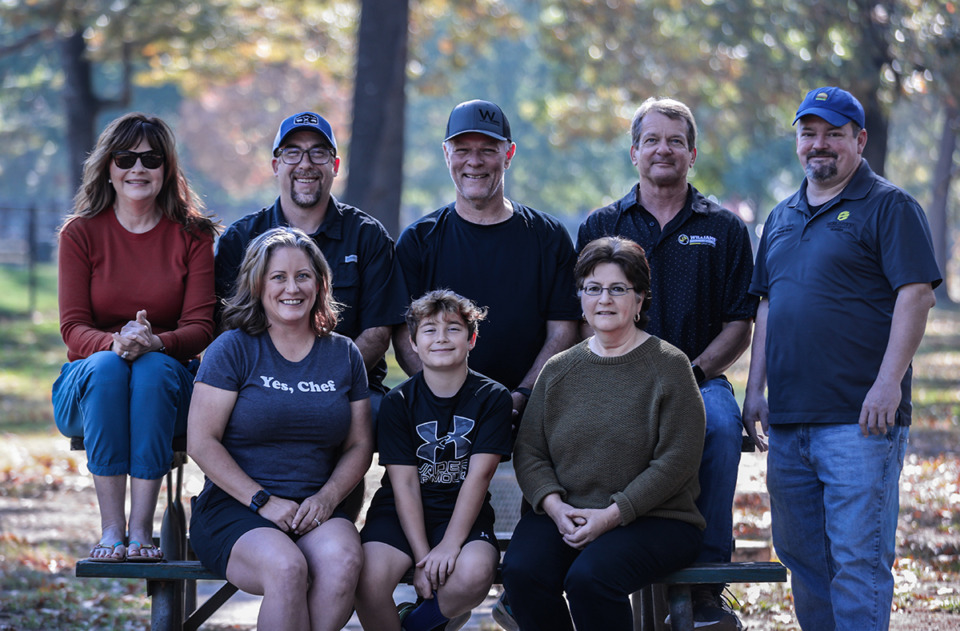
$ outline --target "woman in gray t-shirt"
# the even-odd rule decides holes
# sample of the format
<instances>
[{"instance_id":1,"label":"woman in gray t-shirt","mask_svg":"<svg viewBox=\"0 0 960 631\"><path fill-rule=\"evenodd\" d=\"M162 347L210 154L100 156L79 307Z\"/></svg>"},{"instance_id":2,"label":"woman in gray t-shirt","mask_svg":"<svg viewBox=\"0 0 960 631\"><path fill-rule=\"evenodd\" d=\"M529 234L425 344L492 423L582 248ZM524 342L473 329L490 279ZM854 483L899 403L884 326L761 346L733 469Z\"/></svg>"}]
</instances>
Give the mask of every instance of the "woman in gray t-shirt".
<instances>
[{"instance_id":1,"label":"woman in gray t-shirt","mask_svg":"<svg viewBox=\"0 0 960 631\"><path fill-rule=\"evenodd\" d=\"M342 628L351 615L353 595L362 562L360 540L354 524L339 506L362 478L371 463L373 441L366 373L360 352L351 340L332 332L337 319L329 268L316 244L297 229L279 228L264 233L250 244L242 263L235 294L226 303L223 321L227 331L208 348L198 374L188 421L189 452L207 476L204 490L192 502L191 539L199 560L242 590L264 596L259 617L260 628Z\"/></svg>"}]
</instances>

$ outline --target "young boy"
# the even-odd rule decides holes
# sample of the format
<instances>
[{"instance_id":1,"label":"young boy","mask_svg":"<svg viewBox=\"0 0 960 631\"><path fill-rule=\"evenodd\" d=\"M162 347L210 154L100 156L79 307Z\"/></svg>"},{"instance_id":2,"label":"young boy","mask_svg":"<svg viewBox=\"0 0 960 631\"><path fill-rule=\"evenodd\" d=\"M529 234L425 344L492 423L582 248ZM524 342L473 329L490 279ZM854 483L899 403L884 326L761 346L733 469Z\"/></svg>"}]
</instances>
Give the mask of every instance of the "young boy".
<instances>
[{"instance_id":1,"label":"young boy","mask_svg":"<svg viewBox=\"0 0 960 631\"><path fill-rule=\"evenodd\" d=\"M369 509L361 535L365 560L357 590L356 610L364 628L388 631L424 631L461 628L470 617L470 611L484 600L495 577L499 554L488 487L502 457L510 455L512 401L507 388L467 368L467 356L476 341L478 323L486 314L471 301L448 290L433 290L413 302L405 315L412 345L424 368L385 396L378 415L378 438L380 461L387 471ZM420 604L403 606L399 617L392 594L404 573L415 563L414 583Z\"/></svg>"}]
</instances>

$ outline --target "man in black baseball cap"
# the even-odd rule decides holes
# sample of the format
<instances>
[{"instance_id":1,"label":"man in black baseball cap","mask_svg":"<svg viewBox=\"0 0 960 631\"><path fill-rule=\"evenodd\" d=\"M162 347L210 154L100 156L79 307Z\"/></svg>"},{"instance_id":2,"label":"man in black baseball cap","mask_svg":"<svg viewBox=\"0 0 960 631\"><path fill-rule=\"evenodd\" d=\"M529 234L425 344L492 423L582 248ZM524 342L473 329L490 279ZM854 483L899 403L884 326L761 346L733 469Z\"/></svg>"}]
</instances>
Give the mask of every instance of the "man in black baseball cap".
<instances>
[{"instance_id":1,"label":"man in black baseball cap","mask_svg":"<svg viewBox=\"0 0 960 631\"><path fill-rule=\"evenodd\" d=\"M360 350L367 368L374 418L381 398L387 391L382 382L387 371L383 356L388 348L393 325L403 322L402 312L406 304L401 274L395 255L393 241L378 220L358 209L338 201L331 193L340 165L337 142L331 125L323 116L311 111L303 111L285 118L280 124L272 146L272 168L281 190L273 205L239 219L226 230L218 242L215 264L215 281L218 304L231 293L248 243L267 230L280 226L297 227L312 236L333 270L333 297L344 306L335 332L352 338Z\"/></svg>"},{"instance_id":2,"label":"man in black baseball cap","mask_svg":"<svg viewBox=\"0 0 960 631\"><path fill-rule=\"evenodd\" d=\"M513 391L515 414L520 414L535 380L546 359L575 342L580 311L573 289L572 269L575 262L572 240L557 219L504 197L504 177L517 152L507 117L498 105L486 100L471 100L459 104L450 112L442 145L443 154L457 193L455 201L406 227L398 241L397 248L409 297L415 298L433 289L449 288L490 309L490 319L480 324L480 341L471 353L471 367L503 384ZM395 329L394 344L401 365L410 375L419 371L419 360L403 327Z\"/></svg>"},{"instance_id":3,"label":"man in black baseball cap","mask_svg":"<svg viewBox=\"0 0 960 631\"><path fill-rule=\"evenodd\" d=\"M469 100L452 108L443 138L442 151L456 190L456 200L406 227L396 246L409 298L417 298L433 289L448 288L489 309L489 318L479 325L478 340L470 355L470 368L505 385L512 393L514 423L518 423L537 376L547 359L577 341L580 307L574 289L573 267L576 259L571 239L565 228L554 217L505 198L504 177L517 152L507 116L497 104L484 100ZM422 367L405 327L396 327L393 340L398 361L407 373L413 375ZM445 618L462 616L464 612L441 610ZM436 599L427 599L420 607L436 607Z\"/></svg>"}]
</instances>

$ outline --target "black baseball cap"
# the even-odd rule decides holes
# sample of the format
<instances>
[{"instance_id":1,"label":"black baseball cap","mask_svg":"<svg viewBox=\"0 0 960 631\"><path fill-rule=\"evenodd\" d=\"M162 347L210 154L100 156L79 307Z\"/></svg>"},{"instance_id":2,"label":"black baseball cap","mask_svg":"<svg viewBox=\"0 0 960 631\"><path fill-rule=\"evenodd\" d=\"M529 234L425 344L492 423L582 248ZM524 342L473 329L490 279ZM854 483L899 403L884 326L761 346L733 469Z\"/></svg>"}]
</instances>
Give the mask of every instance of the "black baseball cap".
<instances>
[{"instance_id":1,"label":"black baseball cap","mask_svg":"<svg viewBox=\"0 0 960 631\"><path fill-rule=\"evenodd\" d=\"M503 141L511 141L511 134L509 122L499 106L489 101L481 100L471 100L459 104L452 110L447 123L445 141L464 133L479 133Z\"/></svg>"}]
</instances>

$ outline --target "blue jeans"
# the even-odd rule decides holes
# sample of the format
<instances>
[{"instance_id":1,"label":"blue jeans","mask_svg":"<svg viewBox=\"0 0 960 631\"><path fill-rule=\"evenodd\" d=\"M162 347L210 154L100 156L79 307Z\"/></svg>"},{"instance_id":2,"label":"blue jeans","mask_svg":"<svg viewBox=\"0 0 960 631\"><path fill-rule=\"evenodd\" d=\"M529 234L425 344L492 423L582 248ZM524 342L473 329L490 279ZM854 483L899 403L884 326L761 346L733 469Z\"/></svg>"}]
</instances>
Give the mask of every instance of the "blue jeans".
<instances>
[{"instance_id":1,"label":"blue jeans","mask_svg":"<svg viewBox=\"0 0 960 631\"><path fill-rule=\"evenodd\" d=\"M733 533L733 505L741 453L743 427L740 408L735 398L732 385L723 377L705 381L700 390L706 413L706 429L703 452L699 473L700 493L696 505L706 521L703 546L697 562L727 562L731 561Z\"/></svg>"},{"instance_id":2,"label":"blue jeans","mask_svg":"<svg viewBox=\"0 0 960 631\"><path fill-rule=\"evenodd\" d=\"M910 428L896 426L883 435L863 437L857 424L794 424L770 426L767 483L771 501L773 541L779 558L789 568L797 618L802 629L821 631L886 631L889 622L894 583L891 569L895 559L895 537L899 507L898 484Z\"/></svg>"},{"instance_id":3,"label":"blue jeans","mask_svg":"<svg viewBox=\"0 0 960 631\"><path fill-rule=\"evenodd\" d=\"M90 472L100 476L129 475L136 478L152 480L161 478L171 468L173 436L185 434L188 408L193 385L193 376L180 362L162 353L149 352L130 363L111 351L100 351L87 358L65 364L53 387L52 399L56 424L61 433L69 437L83 437Z\"/></svg>"},{"instance_id":4,"label":"blue jeans","mask_svg":"<svg viewBox=\"0 0 960 631\"><path fill-rule=\"evenodd\" d=\"M504 559L503 572L504 586L515 618L523 631L573 631L575 625L576 631L632 631L633 618L629 595L663 575L691 564L696 557L702 538L700 529L688 523L671 519L642 517L625 526L618 526L600 536L580 551L565 544L550 516L527 510L517 525Z\"/></svg>"}]
</instances>

